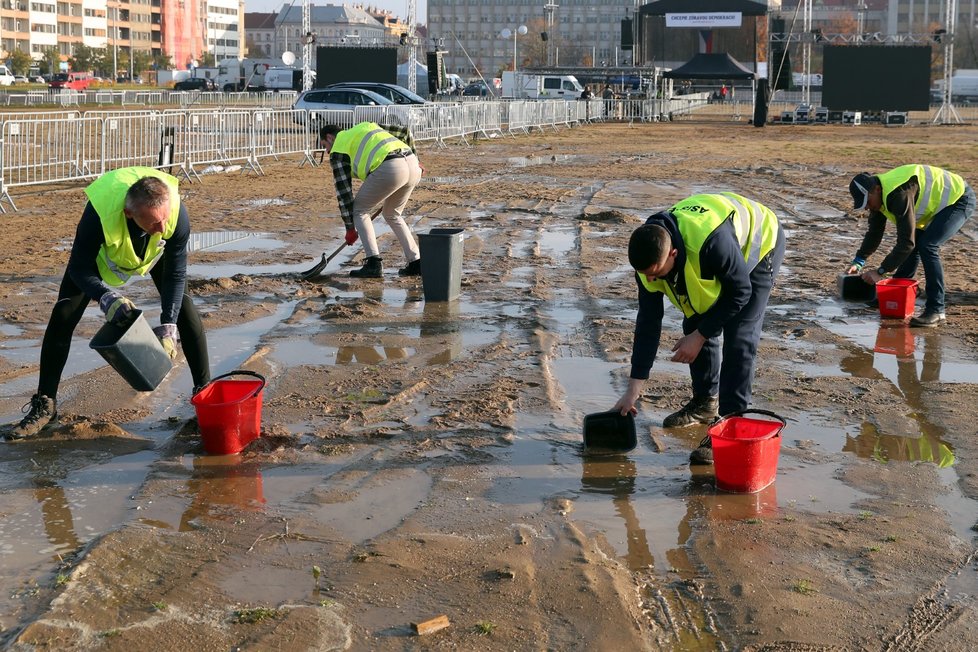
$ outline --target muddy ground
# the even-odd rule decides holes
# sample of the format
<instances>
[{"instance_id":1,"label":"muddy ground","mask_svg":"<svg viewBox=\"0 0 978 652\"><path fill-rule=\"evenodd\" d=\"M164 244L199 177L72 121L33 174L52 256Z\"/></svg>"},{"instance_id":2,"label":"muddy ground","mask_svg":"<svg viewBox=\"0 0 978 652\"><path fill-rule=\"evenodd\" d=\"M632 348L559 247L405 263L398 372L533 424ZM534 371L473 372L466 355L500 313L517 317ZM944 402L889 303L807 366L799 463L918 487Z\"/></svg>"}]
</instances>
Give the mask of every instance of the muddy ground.
<instances>
[{"instance_id":1,"label":"muddy ground","mask_svg":"<svg viewBox=\"0 0 978 652\"><path fill-rule=\"evenodd\" d=\"M978 183L978 127L785 126L757 129L737 123L686 123L599 125L421 149L426 176L409 206L418 233L440 225L465 227L462 298L450 304L425 303L419 281L395 275L404 258L387 234L384 282L348 278L361 254L345 250L319 279L303 282L294 274L337 246L343 236L328 171L288 160L264 163L265 175L216 173L182 186L196 232L260 232L255 245L194 252L190 288L205 317L215 374L242 367L264 374L263 436L235 460L204 457L188 395L192 383L182 360L155 394L138 394L104 364L69 364L58 399L64 425L29 443L4 444L0 454L0 574L0 640L12 649L566 650L713 649L778 650L969 650L978 640L975 521L978 494L975 386L978 334L974 220L945 249L949 323L934 333L881 323L875 308L838 299L835 280L858 246L862 225L851 212L846 185L851 175L917 161L945 166ZM705 430L663 430L661 419L689 396L686 369L666 359L681 329L670 307L660 357L643 397L635 452L598 458L581 454L582 415L610 408L626 384L636 290L624 253L629 234L646 216L696 191L738 191L775 209L788 231L788 254L765 321L754 404L787 417L777 482L756 496L732 496L715 490L710 472L690 471L684 460ZM84 201L80 186L15 192L19 212L3 215L0 327L0 412L12 423L34 389L38 347ZM72 356L93 356L85 344L101 323L94 308L77 330ZM441 615L450 626L419 637L411 626ZM152 312L156 295L143 283L130 296Z\"/></svg>"}]
</instances>

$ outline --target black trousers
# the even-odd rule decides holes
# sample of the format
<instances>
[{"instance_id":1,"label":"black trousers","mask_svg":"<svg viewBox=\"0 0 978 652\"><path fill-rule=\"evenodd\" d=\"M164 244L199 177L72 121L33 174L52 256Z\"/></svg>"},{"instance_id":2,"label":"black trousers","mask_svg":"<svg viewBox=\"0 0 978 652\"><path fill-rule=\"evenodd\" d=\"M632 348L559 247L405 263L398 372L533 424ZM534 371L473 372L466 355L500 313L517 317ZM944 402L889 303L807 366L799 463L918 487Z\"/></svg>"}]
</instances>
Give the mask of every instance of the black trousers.
<instances>
[{"instance_id":1,"label":"black trousers","mask_svg":"<svg viewBox=\"0 0 978 652\"><path fill-rule=\"evenodd\" d=\"M38 393L52 398L56 398L62 374L68 358L73 333L91 300L66 273L61 284L57 301L54 306L42 341L38 387ZM182 349L187 360L195 386L205 385L210 379L210 372L206 338L200 316L190 297L184 293L177 323ZM163 264L158 264L149 272L158 292L162 286Z\"/></svg>"}]
</instances>

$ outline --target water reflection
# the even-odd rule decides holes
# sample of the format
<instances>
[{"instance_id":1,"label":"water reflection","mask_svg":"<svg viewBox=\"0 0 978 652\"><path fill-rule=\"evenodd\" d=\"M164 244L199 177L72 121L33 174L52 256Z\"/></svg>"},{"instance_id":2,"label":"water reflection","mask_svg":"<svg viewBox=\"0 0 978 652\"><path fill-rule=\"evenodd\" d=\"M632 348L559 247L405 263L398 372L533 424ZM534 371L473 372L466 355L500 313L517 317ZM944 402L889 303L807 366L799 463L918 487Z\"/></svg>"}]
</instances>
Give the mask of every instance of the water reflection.
<instances>
[{"instance_id":1,"label":"water reflection","mask_svg":"<svg viewBox=\"0 0 978 652\"><path fill-rule=\"evenodd\" d=\"M633 569L650 568L655 566L645 529L641 527L630 498L635 491L637 468L634 462L625 455L608 455L599 457L585 457L582 471L581 484L583 493L610 495L617 514L624 521L627 535L627 558L628 566Z\"/></svg>"},{"instance_id":2,"label":"water reflection","mask_svg":"<svg viewBox=\"0 0 978 652\"><path fill-rule=\"evenodd\" d=\"M460 318L460 301L449 301L447 302L425 302L420 330L421 340L432 340L443 339L445 348L433 354L429 361L431 365L447 364L459 356L462 350L462 333Z\"/></svg>"},{"instance_id":3,"label":"water reflection","mask_svg":"<svg viewBox=\"0 0 978 652\"><path fill-rule=\"evenodd\" d=\"M409 358L408 349L401 347L342 346L337 348L336 359L336 365L345 365L357 362L363 364L377 364L386 360L397 360Z\"/></svg>"},{"instance_id":4,"label":"water reflection","mask_svg":"<svg viewBox=\"0 0 978 652\"><path fill-rule=\"evenodd\" d=\"M201 517L219 517L230 508L234 510L255 510L265 503L260 466L257 462L244 462L239 454L225 456L203 456L193 459L194 470L187 487L192 501L181 517L179 531L190 531L196 529L194 521Z\"/></svg>"},{"instance_id":5,"label":"water reflection","mask_svg":"<svg viewBox=\"0 0 978 652\"><path fill-rule=\"evenodd\" d=\"M78 548L82 543L76 533L68 499L63 488L56 482L40 478L32 479L34 497L41 508L43 525L47 538L54 546L56 551L69 551Z\"/></svg>"},{"instance_id":6,"label":"water reflection","mask_svg":"<svg viewBox=\"0 0 978 652\"><path fill-rule=\"evenodd\" d=\"M896 385L909 408L907 416L919 427L919 437L904 436L886 431L892 426L869 422L863 423L857 436L847 435L843 450L884 463L889 461L932 462L943 468L955 464L953 449L942 439L946 431L939 420L933 420L928 413L927 385L940 380L943 352L940 339L932 334L922 336L923 354L919 361L914 357L915 337L907 326L880 325L874 352L893 355L896 366ZM840 364L841 370L859 378L876 378L885 376L875 368L873 352L853 348Z\"/></svg>"},{"instance_id":7,"label":"water reflection","mask_svg":"<svg viewBox=\"0 0 978 652\"><path fill-rule=\"evenodd\" d=\"M884 323L879 327L874 351L878 353L893 355L900 357L908 357L913 355L915 348L914 334L906 323L900 322L894 326Z\"/></svg>"}]
</instances>

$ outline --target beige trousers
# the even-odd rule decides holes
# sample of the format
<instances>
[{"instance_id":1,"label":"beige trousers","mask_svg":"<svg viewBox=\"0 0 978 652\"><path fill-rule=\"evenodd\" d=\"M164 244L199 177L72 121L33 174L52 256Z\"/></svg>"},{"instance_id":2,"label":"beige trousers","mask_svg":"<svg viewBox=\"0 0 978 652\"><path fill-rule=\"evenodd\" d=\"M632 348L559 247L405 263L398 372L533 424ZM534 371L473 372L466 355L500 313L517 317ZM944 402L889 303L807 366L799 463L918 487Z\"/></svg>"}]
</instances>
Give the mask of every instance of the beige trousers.
<instances>
[{"instance_id":1,"label":"beige trousers","mask_svg":"<svg viewBox=\"0 0 978 652\"><path fill-rule=\"evenodd\" d=\"M382 205L382 215L399 242L407 262L412 262L420 258L417 241L401 215L414 189L419 183L421 176L421 170L417 157L413 155L392 159L384 162L367 176L356 195L353 207L354 225L367 257L379 256L379 251L375 231L371 218L378 205Z\"/></svg>"}]
</instances>

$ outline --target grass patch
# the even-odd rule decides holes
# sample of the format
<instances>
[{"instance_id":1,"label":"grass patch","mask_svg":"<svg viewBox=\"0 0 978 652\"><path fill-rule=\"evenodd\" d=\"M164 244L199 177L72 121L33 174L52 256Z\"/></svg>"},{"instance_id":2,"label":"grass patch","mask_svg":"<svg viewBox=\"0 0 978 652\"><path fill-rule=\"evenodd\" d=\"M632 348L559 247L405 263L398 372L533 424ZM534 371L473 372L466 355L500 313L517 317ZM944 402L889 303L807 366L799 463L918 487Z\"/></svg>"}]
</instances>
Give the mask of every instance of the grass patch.
<instances>
[{"instance_id":1,"label":"grass patch","mask_svg":"<svg viewBox=\"0 0 978 652\"><path fill-rule=\"evenodd\" d=\"M283 615L283 611L278 609L272 609L264 607L236 610L233 614L233 622L240 624L256 624L270 618L277 618Z\"/></svg>"},{"instance_id":2,"label":"grass patch","mask_svg":"<svg viewBox=\"0 0 978 652\"><path fill-rule=\"evenodd\" d=\"M481 621L476 624L475 629L478 634L485 636L491 635L494 630L496 626L494 623L487 621Z\"/></svg>"},{"instance_id":3,"label":"grass patch","mask_svg":"<svg viewBox=\"0 0 978 652\"><path fill-rule=\"evenodd\" d=\"M818 591L814 586L810 580L804 579L796 581L792 588L793 591L803 595L811 595L817 593Z\"/></svg>"}]
</instances>

